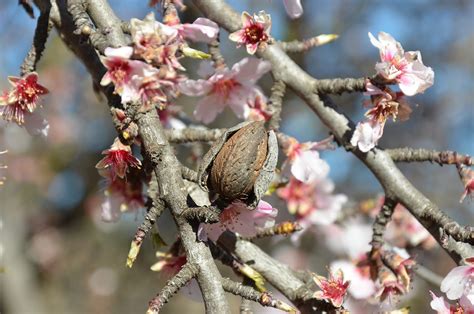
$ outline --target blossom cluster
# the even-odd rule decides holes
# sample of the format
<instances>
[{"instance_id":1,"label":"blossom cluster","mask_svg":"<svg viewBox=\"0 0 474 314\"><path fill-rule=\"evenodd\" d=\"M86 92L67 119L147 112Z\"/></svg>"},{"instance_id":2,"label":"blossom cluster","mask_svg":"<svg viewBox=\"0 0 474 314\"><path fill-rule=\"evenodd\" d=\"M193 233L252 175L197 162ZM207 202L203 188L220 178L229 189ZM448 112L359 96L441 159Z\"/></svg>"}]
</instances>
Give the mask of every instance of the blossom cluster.
<instances>
[{"instance_id":1,"label":"blossom cluster","mask_svg":"<svg viewBox=\"0 0 474 314\"><path fill-rule=\"evenodd\" d=\"M21 77L9 77L8 79L13 88L8 91L4 91L0 96L0 116L7 121L12 121L21 126L25 126L28 132L34 135L40 135L47 136L49 128L49 124L45 119L35 112L38 108L40 97L48 93L49 93L48 89L38 83L38 74L35 72L30 72Z\"/></svg>"},{"instance_id":2,"label":"blossom cluster","mask_svg":"<svg viewBox=\"0 0 474 314\"><path fill-rule=\"evenodd\" d=\"M243 119L247 119L250 115L251 109L262 108L262 103L266 102L266 97L258 86L256 86L256 81L271 69L270 63L254 57L248 57L233 65L231 69L225 67L215 69L210 62L203 61L197 73L204 79L194 80L188 80L181 82L179 88L182 93L189 96L204 96L196 105L194 115L197 120L207 124L215 120L216 116L223 111L226 106L230 107L237 117Z\"/></svg>"},{"instance_id":3,"label":"blossom cluster","mask_svg":"<svg viewBox=\"0 0 474 314\"><path fill-rule=\"evenodd\" d=\"M299 143L296 139L289 137L285 138L281 137L280 140L284 148L287 158L283 168L290 168L290 176L289 183L285 186L278 189L277 192L278 196L286 201L290 212L295 215L298 221L302 227L309 227L313 225L327 225L333 223L336 219L343 205L347 200L347 196L340 194L333 194L334 188L334 184L328 176L330 168L326 161L320 158L319 150L328 149L332 148L331 142L333 138L329 138L320 142L313 142Z\"/></svg>"},{"instance_id":4,"label":"blossom cluster","mask_svg":"<svg viewBox=\"0 0 474 314\"><path fill-rule=\"evenodd\" d=\"M376 64L375 68L379 77L383 82L376 85L372 80L366 79L366 91L363 95L370 96L370 101L366 101L364 105L371 108L366 113L366 120L358 123L351 140L351 144L358 147L362 152L368 152L377 145L378 140L382 137L384 128L386 121L390 118L394 121L397 119L404 120L408 119L411 110L406 100L405 96L412 96L419 93L422 93L434 83L434 73L432 69L423 64L420 51L411 51L405 52L400 43L398 42L388 33L380 32L377 40L370 32L369 37L372 44L379 49L381 61ZM401 92L394 91L385 84L397 84Z\"/></svg>"},{"instance_id":5,"label":"blossom cluster","mask_svg":"<svg viewBox=\"0 0 474 314\"><path fill-rule=\"evenodd\" d=\"M159 108L164 109L169 101L178 95L178 86L185 78L179 71L185 70L178 60L191 48L188 48L185 40L190 40L208 43L216 38L218 33L217 24L205 18L198 18L193 24L182 24L177 21L168 21L169 25L156 21L153 13L149 13L144 20L131 19L131 34L133 47L127 46L116 48L106 48L103 62L108 70L101 81L101 85L114 84L115 92L120 95L123 103L140 102L144 110L157 103Z\"/></svg>"}]
</instances>

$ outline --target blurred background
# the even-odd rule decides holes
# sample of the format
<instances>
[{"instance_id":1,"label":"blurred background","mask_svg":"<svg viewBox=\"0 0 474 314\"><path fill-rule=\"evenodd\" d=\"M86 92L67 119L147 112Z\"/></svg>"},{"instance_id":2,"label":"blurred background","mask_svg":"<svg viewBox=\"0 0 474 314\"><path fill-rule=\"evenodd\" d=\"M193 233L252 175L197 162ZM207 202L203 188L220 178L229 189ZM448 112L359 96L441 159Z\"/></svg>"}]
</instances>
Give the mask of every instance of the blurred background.
<instances>
[{"instance_id":1,"label":"blurred background","mask_svg":"<svg viewBox=\"0 0 474 314\"><path fill-rule=\"evenodd\" d=\"M156 260L154 247L147 239L132 270L125 267L125 261L133 234L143 218L143 211L126 215L117 223L105 223L100 220L100 205L103 195L104 185L94 166L101 158L100 152L109 147L115 136L108 109L94 94L90 77L53 31L38 67L40 82L52 91L43 102L43 115L49 120L50 128L48 139L31 137L23 128L0 121L0 151L7 149L8 154L0 155L0 163L9 166L0 172L8 179L0 190L1 288L0 313L144 313L149 300L158 292L164 281L159 274L148 270ZM238 11L256 12L263 9L272 15L272 36L282 40L301 39L320 34L335 33L341 35L337 41L306 53L293 55L297 63L317 78L360 77L375 74L374 65L379 59L378 50L370 44L367 33L388 32L401 42L405 50L421 50L425 64L432 67L435 73L435 84L422 95L410 98L414 111L407 122L388 123L380 145L387 148L410 146L430 149L453 150L474 156L474 1L467 0L365 1L324 0L314 1L302 0L304 15L294 22L287 17L281 0L255 1L231 0L231 5ZM456 220L465 223L474 221L473 202L458 203L464 188L454 167L425 164L399 165L409 179L424 193ZM2 90L8 88L7 75L19 75L19 67L31 44L35 24L15 1L0 1L0 47L0 86ZM355 202L382 194L382 189L373 176L358 160L340 148L321 154L331 166L330 176L335 182L337 192L346 194ZM326 266L335 258L314 236L310 236L294 247L289 239L259 241L267 252L292 265L326 274ZM282 130L302 141L315 141L328 137L328 131L299 99L289 92L284 101ZM423 313L429 310L429 291L438 289L419 279L415 279L414 291L394 307L411 305L414 313ZM428 252L417 252L417 260L443 276L455 265L444 252L436 248ZM122 19L141 18L151 11L146 0L136 1L112 0L111 5ZM202 313L204 307L180 294L163 308L163 313ZM363 120L362 94L334 98L342 109L355 121ZM229 66L246 56L245 49L235 49L224 30L221 34L222 50ZM174 230L169 215L165 214L158 223L158 228L168 245L174 241ZM210 126L229 127L239 121L227 110ZM192 22L199 14L195 7L186 1L188 8L182 15L183 22ZM271 197L270 202L281 211L277 220L289 219L284 203ZM194 98L178 99L186 113L192 114ZM260 82L267 95L272 82L267 74ZM184 62L191 77L195 78L196 62ZM240 299L229 295L236 314ZM186 161L188 150L181 150L180 160ZM230 275L229 271L223 268L223 274ZM255 310L263 310L257 304Z\"/></svg>"}]
</instances>

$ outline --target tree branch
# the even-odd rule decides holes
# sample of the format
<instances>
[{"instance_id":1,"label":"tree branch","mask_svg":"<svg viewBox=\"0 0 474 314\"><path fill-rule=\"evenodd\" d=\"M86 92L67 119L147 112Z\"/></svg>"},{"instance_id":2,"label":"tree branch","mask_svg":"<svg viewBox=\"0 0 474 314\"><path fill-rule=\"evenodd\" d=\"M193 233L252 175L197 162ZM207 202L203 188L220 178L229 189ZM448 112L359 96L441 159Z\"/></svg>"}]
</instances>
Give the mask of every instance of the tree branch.
<instances>
[{"instance_id":1,"label":"tree branch","mask_svg":"<svg viewBox=\"0 0 474 314\"><path fill-rule=\"evenodd\" d=\"M377 215L373 224L373 232L371 246L372 244L373 249L377 249L377 250L381 248L384 242L383 237L387 226L390 221L397 203L388 197L386 195L384 203L380 211Z\"/></svg>"},{"instance_id":2,"label":"tree branch","mask_svg":"<svg viewBox=\"0 0 474 314\"><path fill-rule=\"evenodd\" d=\"M286 84L280 80L276 80L273 85L271 91L271 95L269 101L270 112L272 116L271 117L268 123L270 129L277 131L279 128L281 118L281 114L283 98L285 94L286 90Z\"/></svg>"},{"instance_id":3,"label":"tree branch","mask_svg":"<svg viewBox=\"0 0 474 314\"><path fill-rule=\"evenodd\" d=\"M287 52L294 53L305 52L314 47L317 47L328 43L337 39L339 35L331 34L328 35L324 34L300 41L301 40L295 40L288 42L279 41L278 43L282 50Z\"/></svg>"},{"instance_id":4,"label":"tree branch","mask_svg":"<svg viewBox=\"0 0 474 314\"><path fill-rule=\"evenodd\" d=\"M462 227L449 217L412 185L396 166L391 158L384 150L376 148L367 153L361 152L350 144L355 125L350 119L341 113L328 96L321 97L317 94L319 81L312 77L298 66L278 45L269 45L264 51L257 53L262 57L272 63L272 69L275 79L281 79L300 96L330 130L338 142L357 156L374 174L384 188L386 195L391 195L397 201L403 204L430 232L450 255L458 263L464 258L474 255L474 233L468 228ZM231 33L241 28L240 15L222 0L194 0L194 2L204 15L216 22ZM359 80L355 86L361 89L363 80Z\"/></svg>"},{"instance_id":5,"label":"tree branch","mask_svg":"<svg viewBox=\"0 0 474 314\"><path fill-rule=\"evenodd\" d=\"M255 301L263 306L272 307L283 311L292 313L296 313L296 309L285 303L279 300L275 300L268 292L259 292L251 287L240 284L242 283L235 282L227 278L222 278L222 284L225 291L249 300Z\"/></svg>"},{"instance_id":6,"label":"tree branch","mask_svg":"<svg viewBox=\"0 0 474 314\"><path fill-rule=\"evenodd\" d=\"M424 161L435 162L442 166L444 164L451 165L463 164L467 166L472 166L473 162L472 158L468 155L463 155L458 153L454 151L440 151L424 149L420 148L418 149L406 147L405 148L387 149L384 151L391 157L394 162L426 162Z\"/></svg>"},{"instance_id":7,"label":"tree branch","mask_svg":"<svg viewBox=\"0 0 474 314\"><path fill-rule=\"evenodd\" d=\"M148 157L152 161L159 185L159 192L160 196L171 210L177 224L186 254L188 262L195 264L199 270L197 278L202 291L207 313L225 313L230 311L221 285L219 273L208 248L204 244L197 241L195 232L190 224L180 214L183 209L187 208L185 188L180 173L180 164L174 155L163 131L158 116L151 112L145 112L137 115L137 124ZM86 66L93 77L95 82L99 82L105 72L105 70L96 53L94 47L82 44L79 37L74 34L75 25L71 16L67 11L64 1L57 0L53 1L51 18L67 44ZM88 11L95 25L105 34L110 46L117 47L127 44L125 36L121 29L121 22L116 16L105 0L96 0L88 2ZM108 88L104 90L110 105L114 105L118 100ZM37 4L41 7L50 2L46 0L37 0Z\"/></svg>"},{"instance_id":8,"label":"tree branch","mask_svg":"<svg viewBox=\"0 0 474 314\"><path fill-rule=\"evenodd\" d=\"M21 77L25 74L36 70L36 66L41 57L44 51L46 42L53 24L50 20L51 5L44 7L39 16L36 27L32 46L30 49L21 66Z\"/></svg>"},{"instance_id":9,"label":"tree branch","mask_svg":"<svg viewBox=\"0 0 474 314\"><path fill-rule=\"evenodd\" d=\"M181 143L198 142L212 142L218 140L225 131L225 129L215 129L193 128L186 128L182 129L177 129L165 130L166 135L170 143L181 144Z\"/></svg>"},{"instance_id":10,"label":"tree branch","mask_svg":"<svg viewBox=\"0 0 474 314\"><path fill-rule=\"evenodd\" d=\"M335 94L339 95L343 93L364 92L365 90L365 84L366 78L336 78L334 79L322 79L316 81L316 87L315 92L319 94Z\"/></svg>"},{"instance_id":11,"label":"tree branch","mask_svg":"<svg viewBox=\"0 0 474 314\"><path fill-rule=\"evenodd\" d=\"M149 306L146 314L158 314L163 305L168 302L171 297L175 294L192 279L197 275L198 271L198 267L191 263L186 263L176 275L168 281L158 295L149 302Z\"/></svg>"}]
</instances>

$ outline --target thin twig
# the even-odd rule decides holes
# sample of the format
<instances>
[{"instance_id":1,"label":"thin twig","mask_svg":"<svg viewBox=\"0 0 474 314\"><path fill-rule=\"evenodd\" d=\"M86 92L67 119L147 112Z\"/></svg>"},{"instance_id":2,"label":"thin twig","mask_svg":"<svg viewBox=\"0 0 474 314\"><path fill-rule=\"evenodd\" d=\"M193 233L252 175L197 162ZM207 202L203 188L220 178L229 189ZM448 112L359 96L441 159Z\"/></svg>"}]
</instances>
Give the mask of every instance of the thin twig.
<instances>
[{"instance_id":1,"label":"thin twig","mask_svg":"<svg viewBox=\"0 0 474 314\"><path fill-rule=\"evenodd\" d=\"M186 263L181 269L173 278L169 280L163 288L158 295L149 302L149 307L146 314L158 314L163 305L168 302L171 297L175 294L192 279L198 274L199 268L194 264L190 263Z\"/></svg>"},{"instance_id":2,"label":"thin twig","mask_svg":"<svg viewBox=\"0 0 474 314\"><path fill-rule=\"evenodd\" d=\"M459 154L454 151L443 151L431 150L419 148L418 149L406 147L405 148L387 149L384 152L388 153L394 162L425 162L425 161L438 163L440 165L446 164L451 165L463 164L467 166L473 166L473 159L469 155L465 155Z\"/></svg>"},{"instance_id":3,"label":"thin twig","mask_svg":"<svg viewBox=\"0 0 474 314\"><path fill-rule=\"evenodd\" d=\"M220 44L218 39L216 39L211 42L208 46L209 50L209 54L211 55L211 59L212 59L214 63L214 67L217 69L221 69L226 67L225 60L220 50Z\"/></svg>"},{"instance_id":4,"label":"thin twig","mask_svg":"<svg viewBox=\"0 0 474 314\"><path fill-rule=\"evenodd\" d=\"M45 10L41 11L40 15L38 19L36 27L32 45L20 68L21 76L25 75L27 73L32 72L36 70L36 66L42 55L44 51L46 42L48 38L50 32L54 24L50 20L50 14L51 6L47 6Z\"/></svg>"},{"instance_id":5,"label":"thin twig","mask_svg":"<svg viewBox=\"0 0 474 314\"><path fill-rule=\"evenodd\" d=\"M380 211L377 215L373 224L373 232L371 246L372 244L373 249L377 249L377 250L381 248L384 242L383 237L387 226L393 214L395 207L398 204L394 200L386 196L384 203Z\"/></svg>"},{"instance_id":6,"label":"thin twig","mask_svg":"<svg viewBox=\"0 0 474 314\"><path fill-rule=\"evenodd\" d=\"M279 41L278 44L281 48L283 50L287 52L294 53L305 52L314 47L317 47L326 44L335 40L338 38L338 35L332 34L326 35L320 35L303 40L302 41L296 40L288 42Z\"/></svg>"},{"instance_id":7,"label":"thin twig","mask_svg":"<svg viewBox=\"0 0 474 314\"><path fill-rule=\"evenodd\" d=\"M147 234L149 233L156 221L161 215L165 208L164 204L160 199L157 203L156 199L153 204L145 215L144 221L142 223L138 228L131 243L131 245L127 259L126 265L131 268L139 253L142 244Z\"/></svg>"},{"instance_id":8,"label":"thin twig","mask_svg":"<svg viewBox=\"0 0 474 314\"><path fill-rule=\"evenodd\" d=\"M257 302L263 306L272 307L287 312L292 313L296 313L296 309L285 303L279 300L273 298L270 293L266 292L261 293L251 287L242 285L241 283L235 282L227 278L222 278L222 284L225 291L242 297L243 298Z\"/></svg>"}]
</instances>

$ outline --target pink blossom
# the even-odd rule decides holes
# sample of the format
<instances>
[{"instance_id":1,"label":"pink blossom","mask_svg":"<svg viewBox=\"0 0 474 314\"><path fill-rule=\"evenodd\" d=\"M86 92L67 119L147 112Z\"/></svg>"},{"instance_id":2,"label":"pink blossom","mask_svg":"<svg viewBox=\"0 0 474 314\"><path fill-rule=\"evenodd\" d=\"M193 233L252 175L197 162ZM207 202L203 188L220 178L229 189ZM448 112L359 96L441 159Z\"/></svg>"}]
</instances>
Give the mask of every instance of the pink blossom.
<instances>
[{"instance_id":1,"label":"pink blossom","mask_svg":"<svg viewBox=\"0 0 474 314\"><path fill-rule=\"evenodd\" d=\"M38 83L38 75L36 72L32 72L20 77L8 77L9 81L13 87L10 91L4 91L2 95L0 95L0 116L7 121L13 121L21 126L25 126L29 133L34 135L41 134L46 136L50 125L40 116L36 114L32 114L37 108L40 97L50 92L47 89Z\"/></svg>"},{"instance_id":2,"label":"pink blossom","mask_svg":"<svg viewBox=\"0 0 474 314\"><path fill-rule=\"evenodd\" d=\"M383 263L377 270L378 273L377 276L378 279L376 283L376 293L374 297L378 298L382 301L388 299L391 301L394 296L401 295L407 292L403 284L399 280L394 272L385 265Z\"/></svg>"},{"instance_id":3,"label":"pink blossom","mask_svg":"<svg viewBox=\"0 0 474 314\"><path fill-rule=\"evenodd\" d=\"M210 224L200 224L199 236L201 240L211 239L212 241L216 241L224 231L229 230L244 236L252 236L256 234L259 229L270 227L274 225L278 210L266 202L261 200L254 210L249 209L244 203L238 202L234 202L223 210L220 215L218 223Z\"/></svg>"},{"instance_id":4,"label":"pink blossom","mask_svg":"<svg viewBox=\"0 0 474 314\"><path fill-rule=\"evenodd\" d=\"M463 295L468 297L470 299L474 300L474 257L470 257L466 261L469 265L460 266L453 268L443 280L441 284L441 291L446 293L447 298L451 300L455 300L460 299Z\"/></svg>"},{"instance_id":5,"label":"pink blossom","mask_svg":"<svg viewBox=\"0 0 474 314\"><path fill-rule=\"evenodd\" d=\"M178 30L175 28L161 23L156 20L153 12L146 16L143 20L135 19L136 18L131 19L131 34L134 45L134 53L142 58L148 63L152 63L158 66L165 65L171 71L175 69L185 70L179 62L176 55L179 49L179 45L181 42Z\"/></svg>"},{"instance_id":6,"label":"pink blossom","mask_svg":"<svg viewBox=\"0 0 474 314\"><path fill-rule=\"evenodd\" d=\"M272 115L269 110L266 102L262 99L262 95L257 95L254 100L253 102L249 101L248 104L250 108L249 117L247 118L251 121L269 121Z\"/></svg>"},{"instance_id":7,"label":"pink blossom","mask_svg":"<svg viewBox=\"0 0 474 314\"><path fill-rule=\"evenodd\" d=\"M48 93L49 93L48 89L38 83L38 75L36 72L26 73L23 77L8 77L9 81L14 88L8 93L7 104L11 104L16 103L24 109L31 113L36 109L39 97Z\"/></svg>"},{"instance_id":8,"label":"pink blossom","mask_svg":"<svg viewBox=\"0 0 474 314\"><path fill-rule=\"evenodd\" d=\"M270 70L270 63L256 58L246 58L237 63L230 69L226 68L220 69L216 69L212 75L207 67L210 67L209 63L203 63L199 72L208 79L188 80L180 83L179 88L185 95L194 96L206 96L197 103L194 114L197 119L205 123L209 123L213 121L219 113L223 111L226 106L229 106L239 118L244 118L248 117L250 109L248 103L254 101L257 96L266 100L262 92L255 84L258 79Z\"/></svg>"},{"instance_id":9,"label":"pink blossom","mask_svg":"<svg viewBox=\"0 0 474 314\"><path fill-rule=\"evenodd\" d=\"M331 263L330 269L339 269L343 272L345 277L350 283L348 288L348 292L356 299L362 300L371 297L375 292L375 283L370 279L370 275L368 271L364 271L363 267L356 267L353 263L346 260L339 260Z\"/></svg>"},{"instance_id":10,"label":"pink blossom","mask_svg":"<svg viewBox=\"0 0 474 314\"><path fill-rule=\"evenodd\" d=\"M430 303L431 308L437 312L439 314L451 314L450 305L442 296L438 297L431 291L430 290L431 297L432 295L432 300Z\"/></svg>"},{"instance_id":11,"label":"pink blossom","mask_svg":"<svg viewBox=\"0 0 474 314\"><path fill-rule=\"evenodd\" d=\"M219 26L214 22L208 19L201 17L197 19L191 24L187 23L183 24L178 24L177 28L180 35L185 38L197 42L210 43L218 37L219 31Z\"/></svg>"},{"instance_id":12,"label":"pink blossom","mask_svg":"<svg viewBox=\"0 0 474 314\"><path fill-rule=\"evenodd\" d=\"M444 298L443 296L437 297L431 290L430 292L432 299L430 303L431 308L439 314L460 314L464 313L469 314L474 314L474 308L472 303L468 298L462 297L457 304L453 305L449 304Z\"/></svg>"},{"instance_id":13,"label":"pink blossom","mask_svg":"<svg viewBox=\"0 0 474 314\"><path fill-rule=\"evenodd\" d=\"M229 37L230 40L238 43L238 48L242 45L246 45L247 52L252 55L256 52L258 48L264 49L266 46L270 38L271 20L270 16L263 11L261 11L257 14L252 17L249 13L244 11L242 14L241 18L243 26L242 29L230 34Z\"/></svg>"},{"instance_id":14,"label":"pink blossom","mask_svg":"<svg viewBox=\"0 0 474 314\"><path fill-rule=\"evenodd\" d=\"M324 277L316 275L313 276L313 279L318 286L321 290L314 293L314 297L318 299L324 300L330 302L334 307L338 308L342 306L345 297L347 293L347 289L349 285L349 281L344 281L344 273L340 269L335 272L329 271L329 280Z\"/></svg>"},{"instance_id":15,"label":"pink blossom","mask_svg":"<svg viewBox=\"0 0 474 314\"><path fill-rule=\"evenodd\" d=\"M291 165L291 173L298 180L306 183L325 178L329 172L329 166L326 161L320 158L319 155L318 149L332 149L333 147L331 144L332 138L330 138L320 142L312 142L300 143L295 139L290 137L286 140L285 147L285 152L288 157L288 161Z\"/></svg>"},{"instance_id":16,"label":"pink blossom","mask_svg":"<svg viewBox=\"0 0 474 314\"><path fill-rule=\"evenodd\" d=\"M100 170L107 170L100 173L107 178L110 178L112 181L116 179L117 176L122 179L124 179L129 167L133 167L139 169L141 166L141 162L135 157L132 154L130 146L122 144L120 140L117 137L110 149L105 150L101 153L106 156L96 164L96 168Z\"/></svg>"},{"instance_id":17,"label":"pink blossom","mask_svg":"<svg viewBox=\"0 0 474 314\"><path fill-rule=\"evenodd\" d=\"M107 70L100 83L103 87L113 82L116 94L122 95L126 89L126 94L131 93L131 91L138 92L132 85L132 78L135 74L143 78L143 70L148 66L147 64L137 60L129 60L133 53L133 47L124 46L119 48L106 48L104 52L106 57L102 58L102 60ZM137 97L128 97L132 99Z\"/></svg>"},{"instance_id":18,"label":"pink blossom","mask_svg":"<svg viewBox=\"0 0 474 314\"><path fill-rule=\"evenodd\" d=\"M380 50L381 62L376 64L376 70L379 75L388 80L395 80L403 93L408 96L412 96L418 93L422 93L434 83L434 73L432 69L424 65L419 51L413 51L405 52L399 43L388 33L380 32L378 35L378 40L369 32L369 36L371 43Z\"/></svg>"},{"instance_id":19,"label":"pink blossom","mask_svg":"<svg viewBox=\"0 0 474 314\"><path fill-rule=\"evenodd\" d=\"M358 123L351 139L351 144L358 147L361 152L367 152L374 148L377 144L378 140L382 137L383 133L383 127L384 125L374 121L366 120Z\"/></svg>"},{"instance_id":20,"label":"pink blossom","mask_svg":"<svg viewBox=\"0 0 474 314\"><path fill-rule=\"evenodd\" d=\"M168 103L170 99L177 97L178 93L178 84L185 78L174 71L161 71L149 65L147 65L140 74L133 75L130 83L124 89L122 95L122 103L126 103L139 100L142 105L141 109L145 110L153 106L163 109Z\"/></svg>"},{"instance_id":21,"label":"pink blossom","mask_svg":"<svg viewBox=\"0 0 474 314\"><path fill-rule=\"evenodd\" d=\"M290 18L294 19L298 18L302 15L303 11L303 8L301 4L301 0L283 0L284 5L287 13L290 17Z\"/></svg>"},{"instance_id":22,"label":"pink blossom","mask_svg":"<svg viewBox=\"0 0 474 314\"><path fill-rule=\"evenodd\" d=\"M340 194L333 194L334 188L333 182L326 178L316 182L304 183L292 177L287 186L277 190L278 196L285 200L287 204L289 212L296 215L299 223L304 227L314 225L328 225L335 221L344 203L347 202L347 196Z\"/></svg>"},{"instance_id":23,"label":"pink blossom","mask_svg":"<svg viewBox=\"0 0 474 314\"><path fill-rule=\"evenodd\" d=\"M367 107L373 106L365 115L372 121L377 122L383 125L390 116L394 122L398 117L402 121L407 120L412 111L402 92L394 92L388 87L384 87L383 90L372 84L370 80L366 80L366 92L363 94L370 96L371 100L363 103Z\"/></svg>"}]
</instances>

